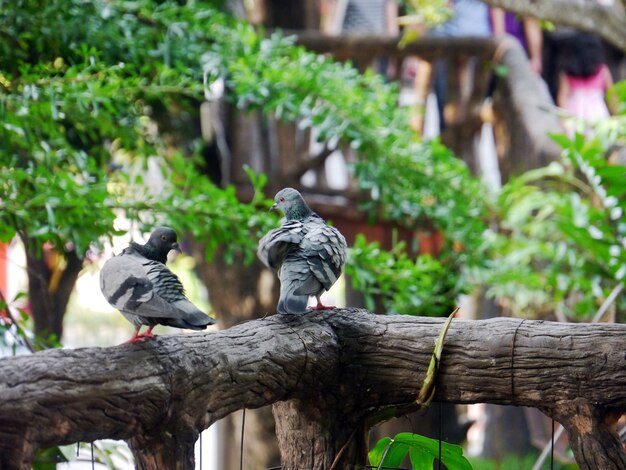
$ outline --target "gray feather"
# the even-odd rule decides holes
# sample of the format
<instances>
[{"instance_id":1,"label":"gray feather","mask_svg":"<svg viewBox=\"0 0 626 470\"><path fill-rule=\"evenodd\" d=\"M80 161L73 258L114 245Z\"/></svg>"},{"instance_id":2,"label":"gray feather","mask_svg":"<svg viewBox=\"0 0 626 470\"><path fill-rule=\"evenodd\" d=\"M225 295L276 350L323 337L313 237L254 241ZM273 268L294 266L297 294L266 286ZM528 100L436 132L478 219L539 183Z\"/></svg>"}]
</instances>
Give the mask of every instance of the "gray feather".
<instances>
[{"instance_id":1,"label":"gray feather","mask_svg":"<svg viewBox=\"0 0 626 470\"><path fill-rule=\"evenodd\" d=\"M207 325L213 324L214 320L205 314L186 298L182 284L176 275L171 272L165 265L157 261L150 260L135 252L124 253L107 260L100 273L100 287L107 301L116 308L137 328L143 325L151 326L158 324L190 329L205 329Z\"/></svg>"},{"instance_id":2,"label":"gray feather","mask_svg":"<svg viewBox=\"0 0 626 470\"><path fill-rule=\"evenodd\" d=\"M275 198L277 207L283 209L286 219L279 228L270 231L260 240L257 253L262 262L277 273L281 283L280 297L277 309L279 313L304 313L309 296L318 296L331 288L341 274L347 255L347 246L345 238L336 228L327 226L323 219L311 211L297 191L289 187L278 193Z\"/></svg>"},{"instance_id":3,"label":"gray feather","mask_svg":"<svg viewBox=\"0 0 626 470\"><path fill-rule=\"evenodd\" d=\"M295 292L302 286L300 280L308 275L309 268L306 261L296 256L287 259L283 264L279 272L280 286L280 295L277 308L277 313L288 314L298 314L306 312L309 295Z\"/></svg>"}]
</instances>

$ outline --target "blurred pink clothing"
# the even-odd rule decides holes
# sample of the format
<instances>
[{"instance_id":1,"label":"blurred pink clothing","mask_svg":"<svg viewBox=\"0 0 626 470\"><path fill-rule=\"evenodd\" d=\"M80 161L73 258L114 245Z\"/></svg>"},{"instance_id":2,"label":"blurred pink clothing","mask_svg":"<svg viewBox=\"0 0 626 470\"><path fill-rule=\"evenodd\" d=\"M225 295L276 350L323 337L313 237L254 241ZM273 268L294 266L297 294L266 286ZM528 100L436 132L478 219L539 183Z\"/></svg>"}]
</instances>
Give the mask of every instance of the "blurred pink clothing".
<instances>
[{"instance_id":1,"label":"blurred pink clothing","mask_svg":"<svg viewBox=\"0 0 626 470\"><path fill-rule=\"evenodd\" d=\"M598 69L596 73L586 78L566 75L567 80L570 88L570 92L567 101L567 111L575 117L590 121L595 121L609 116L609 111L605 99L606 87L605 74L609 73L607 66L603 64Z\"/></svg>"}]
</instances>

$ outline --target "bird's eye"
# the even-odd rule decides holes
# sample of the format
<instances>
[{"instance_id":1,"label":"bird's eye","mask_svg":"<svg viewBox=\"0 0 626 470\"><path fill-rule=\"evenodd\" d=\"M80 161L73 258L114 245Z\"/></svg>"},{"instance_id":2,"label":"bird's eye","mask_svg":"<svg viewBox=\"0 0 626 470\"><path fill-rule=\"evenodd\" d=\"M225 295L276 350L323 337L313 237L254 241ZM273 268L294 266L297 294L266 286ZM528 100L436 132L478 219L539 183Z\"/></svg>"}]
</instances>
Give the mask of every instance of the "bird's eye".
<instances>
[{"instance_id":1,"label":"bird's eye","mask_svg":"<svg viewBox=\"0 0 626 470\"><path fill-rule=\"evenodd\" d=\"M166 241L167 240L167 236L165 235L161 235L160 238L162 241Z\"/></svg>"},{"instance_id":2,"label":"bird's eye","mask_svg":"<svg viewBox=\"0 0 626 470\"><path fill-rule=\"evenodd\" d=\"M282 196L279 200L280 202L284 202L285 200L284 196L283 198Z\"/></svg>"}]
</instances>

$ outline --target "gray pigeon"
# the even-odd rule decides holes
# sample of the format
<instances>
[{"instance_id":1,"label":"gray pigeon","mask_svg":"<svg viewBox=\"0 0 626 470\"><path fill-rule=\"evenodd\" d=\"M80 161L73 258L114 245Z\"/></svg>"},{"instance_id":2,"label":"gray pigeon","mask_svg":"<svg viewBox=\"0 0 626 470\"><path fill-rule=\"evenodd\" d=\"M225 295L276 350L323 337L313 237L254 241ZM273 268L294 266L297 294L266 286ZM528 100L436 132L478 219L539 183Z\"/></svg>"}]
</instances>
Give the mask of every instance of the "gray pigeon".
<instances>
[{"instance_id":1,"label":"gray pigeon","mask_svg":"<svg viewBox=\"0 0 626 470\"><path fill-rule=\"evenodd\" d=\"M135 327L134 334L128 342L131 343L153 337L152 329L158 324L194 330L201 330L216 322L200 310L186 298L182 284L177 276L169 270L165 264L170 250L179 250L176 232L169 227L158 227L151 234L147 243L143 245L133 242L119 255L107 260L100 273L100 287L107 301L121 312ZM145 333L139 334L142 324L149 327Z\"/></svg>"},{"instance_id":2,"label":"gray pigeon","mask_svg":"<svg viewBox=\"0 0 626 470\"><path fill-rule=\"evenodd\" d=\"M257 254L265 265L276 272L280 280L280 297L277 308L278 313L289 314L305 313L309 296L316 296L317 304L313 309L324 309L333 308L322 304L320 296L332 286L340 275L346 260L347 246L345 238L337 229L326 225L325 221L310 209L299 192L292 188L285 188L277 193L271 210L281 209L286 217L280 227L269 232L260 240Z\"/></svg>"}]
</instances>

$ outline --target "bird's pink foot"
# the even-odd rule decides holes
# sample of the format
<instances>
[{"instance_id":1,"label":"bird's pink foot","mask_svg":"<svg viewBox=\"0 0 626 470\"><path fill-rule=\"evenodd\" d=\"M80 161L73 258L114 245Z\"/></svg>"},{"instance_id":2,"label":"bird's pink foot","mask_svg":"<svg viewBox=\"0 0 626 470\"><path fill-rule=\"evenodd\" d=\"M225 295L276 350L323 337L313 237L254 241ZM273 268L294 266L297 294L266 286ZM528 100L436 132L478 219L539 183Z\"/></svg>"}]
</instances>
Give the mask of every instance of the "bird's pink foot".
<instances>
[{"instance_id":1,"label":"bird's pink foot","mask_svg":"<svg viewBox=\"0 0 626 470\"><path fill-rule=\"evenodd\" d=\"M149 338L153 338L157 337L152 333L152 328L153 330L154 326L151 326L147 331L141 334L138 336L144 339Z\"/></svg>"},{"instance_id":2,"label":"bird's pink foot","mask_svg":"<svg viewBox=\"0 0 626 470\"><path fill-rule=\"evenodd\" d=\"M321 304L319 304L315 306L308 307L308 310L314 311L331 309L337 308L334 306L328 306Z\"/></svg>"},{"instance_id":3,"label":"bird's pink foot","mask_svg":"<svg viewBox=\"0 0 626 470\"><path fill-rule=\"evenodd\" d=\"M130 344L138 342L142 342L146 340L144 334L139 334L139 330L136 330L131 338L122 344Z\"/></svg>"},{"instance_id":4,"label":"bird's pink foot","mask_svg":"<svg viewBox=\"0 0 626 470\"><path fill-rule=\"evenodd\" d=\"M323 304L319 298L317 298L317 305L309 307L309 310L318 311L316 310L320 310L333 309L337 307L333 306L327 306Z\"/></svg>"}]
</instances>

